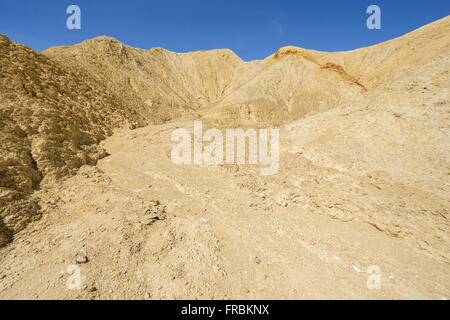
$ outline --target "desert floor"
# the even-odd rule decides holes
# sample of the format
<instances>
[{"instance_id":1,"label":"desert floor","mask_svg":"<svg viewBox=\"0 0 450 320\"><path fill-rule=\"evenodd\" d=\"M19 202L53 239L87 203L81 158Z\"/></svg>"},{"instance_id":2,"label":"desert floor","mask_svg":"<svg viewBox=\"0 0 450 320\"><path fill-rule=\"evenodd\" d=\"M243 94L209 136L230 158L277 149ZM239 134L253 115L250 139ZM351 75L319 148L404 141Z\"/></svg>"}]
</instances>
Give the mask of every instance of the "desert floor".
<instances>
[{"instance_id":1,"label":"desert floor","mask_svg":"<svg viewBox=\"0 0 450 320\"><path fill-rule=\"evenodd\" d=\"M14 242L1 251L0 299L30 298L35 299L260 299L440 299L450 296L448 265L425 255L403 241L387 235L371 225L356 219L335 218L298 200L309 196L298 189L298 194L282 197L271 191L284 190L298 173L315 174L308 192L319 193L323 177L336 175L336 189L361 182L350 176L343 176L285 152L281 153L281 167L288 168L267 183L255 173L258 167L244 166L175 166L170 160L170 134L180 123L118 131L103 143L109 155L93 167L84 166L77 175L40 191L47 212L42 219L16 235ZM67 268L75 263L81 249L89 260L81 265L81 290L69 290L66 285L69 276ZM381 271L381 289L369 289L367 283L370 275L366 272L369 266L378 266Z\"/></svg>"}]
</instances>

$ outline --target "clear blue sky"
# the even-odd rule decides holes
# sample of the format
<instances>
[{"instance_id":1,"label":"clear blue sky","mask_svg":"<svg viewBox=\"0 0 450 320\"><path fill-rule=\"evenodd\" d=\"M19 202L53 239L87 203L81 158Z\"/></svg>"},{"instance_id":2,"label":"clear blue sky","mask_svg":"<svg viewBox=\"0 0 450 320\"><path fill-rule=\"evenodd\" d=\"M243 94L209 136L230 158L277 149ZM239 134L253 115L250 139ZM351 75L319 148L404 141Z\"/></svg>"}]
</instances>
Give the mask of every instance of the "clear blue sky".
<instances>
[{"instance_id":1,"label":"clear blue sky","mask_svg":"<svg viewBox=\"0 0 450 320\"><path fill-rule=\"evenodd\" d=\"M153 47L163 47L169 50L181 52L222 48L230 48L245 60L261 59L273 53L281 46L294 45L305 48L328 51L349 50L374 44L397 37L450 14L450 0L289 0L144 0L130 0L126 1L114 0L0 0L0 33L5 34L14 41L25 44L40 51L52 46L71 45L101 35L111 36L131 46L147 49ZM367 15L366 10L370 4L380 5L382 12L382 30L368 30L366 26ZM82 30L67 30L66 25L67 16L66 9L71 4L79 5L82 11Z\"/></svg>"}]
</instances>

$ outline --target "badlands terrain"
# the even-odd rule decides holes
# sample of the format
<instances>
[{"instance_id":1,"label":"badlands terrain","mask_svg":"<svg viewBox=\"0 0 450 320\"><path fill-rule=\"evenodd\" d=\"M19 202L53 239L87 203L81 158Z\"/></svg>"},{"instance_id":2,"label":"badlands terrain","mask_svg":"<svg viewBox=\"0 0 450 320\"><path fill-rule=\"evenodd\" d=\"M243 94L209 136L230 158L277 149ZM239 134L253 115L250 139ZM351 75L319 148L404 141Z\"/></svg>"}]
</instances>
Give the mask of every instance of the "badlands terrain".
<instances>
[{"instance_id":1,"label":"badlands terrain","mask_svg":"<svg viewBox=\"0 0 450 320\"><path fill-rule=\"evenodd\" d=\"M371 47L345 52L328 53L287 46L261 61L244 62L229 49L177 54L157 47L149 50L131 48L110 37L99 37L71 47L56 47L40 53L0 35L0 299L433 299L450 299L449 203L450 199L450 16L396 39ZM263 176L255 165L174 165L171 160L171 133L178 128L192 129L194 120L202 120L205 128L280 128L280 167L277 175ZM73 290L67 286L74 264L81 270L81 287ZM380 270L381 285L376 289L366 284L374 265Z\"/></svg>"}]
</instances>

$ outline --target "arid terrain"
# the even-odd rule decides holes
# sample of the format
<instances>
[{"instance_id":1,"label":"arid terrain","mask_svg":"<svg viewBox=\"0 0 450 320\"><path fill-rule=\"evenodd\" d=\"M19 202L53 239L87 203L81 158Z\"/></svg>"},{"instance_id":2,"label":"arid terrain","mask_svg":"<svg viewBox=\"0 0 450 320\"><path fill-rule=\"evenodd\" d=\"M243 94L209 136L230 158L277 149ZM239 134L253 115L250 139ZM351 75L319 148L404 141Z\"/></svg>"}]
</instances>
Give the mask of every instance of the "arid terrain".
<instances>
[{"instance_id":1,"label":"arid terrain","mask_svg":"<svg viewBox=\"0 0 450 320\"><path fill-rule=\"evenodd\" d=\"M71 47L55 47L39 53L0 34L0 299L446 299L450 298L450 137L450 16L394 40L347 52L321 52L294 47L282 48L264 60L245 62L228 49L177 54L161 48L146 50L129 47L112 38L102 36ZM175 165L171 159L171 133L178 128L193 130L194 120L201 120L206 128L280 128L280 172L271 176L261 176L258 165ZM67 286L73 264L81 269L81 288L73 290ZM375 265L381 272L380 288L368 287L369 271Z\"/></svg>"}]
</instances>

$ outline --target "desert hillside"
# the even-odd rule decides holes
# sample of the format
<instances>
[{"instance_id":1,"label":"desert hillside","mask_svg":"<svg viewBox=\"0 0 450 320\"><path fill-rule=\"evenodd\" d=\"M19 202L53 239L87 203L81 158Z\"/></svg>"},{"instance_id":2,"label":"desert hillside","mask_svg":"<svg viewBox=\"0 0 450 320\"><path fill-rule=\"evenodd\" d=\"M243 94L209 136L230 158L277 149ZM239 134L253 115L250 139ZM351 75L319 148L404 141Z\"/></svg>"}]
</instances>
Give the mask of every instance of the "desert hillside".
<instances>
[{"instance_id":1,"label":"desert hillside","mask_svg":"<svg viewBox=\"0 0 450 320\"><path fill-rule=\"evenodd\" d=\"M450 298L449 245L450 173L450 16L394 40L354 51L329 53L293 47L282 48L264 60L245 62L228 49L177 54L158 47L148 50L132 48L104 35L70 47L55 47L40 53L0 35L0 242L0 297L9 298L268 298ZM276 176L260 177L258 167L248 165L222 166L176 166L170 160L171 132L177 128L192 128L193 120L203 120L209 127L280 127L280 170ZM64 265L75 263L81 249L90 258L83 262L84 284L82 291L66 291ZM379 265L384 274L382 291L367 291L364 270L371 265Z\"/></svg>"},{"instance_id":2,"label":"desert hillside","mask_svg":"<svg viewBox=\"0 0 450 320\"><path fill-rule=\"evenodd\" d=\"M39 205L29 195L39 187L40 182L48 175L58 178L74 173L80 167L85 164L95 165L98 159L104 155L104 151L98 148L98 143L111 133L113 128L125 125L134 127L149 124L150 116L143 116L149 112L137 106L128 106L122 103L122 99L87 73L73 66L60 64L29 48L12 42L6 36L0 35L0 44L1 84L0 88L1 136L0 180L1 192L0 200L2 221L0 221L2 242L13 233L19 231L40 214Z\"/></svg>"}]
</instances>

